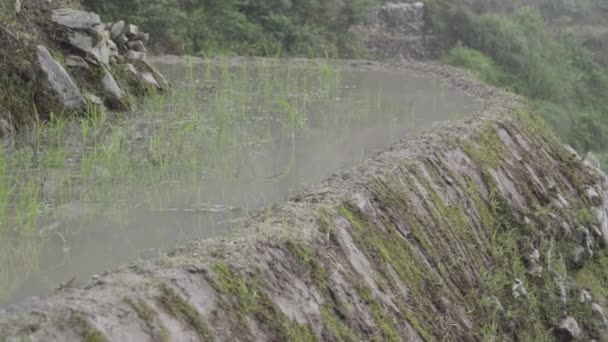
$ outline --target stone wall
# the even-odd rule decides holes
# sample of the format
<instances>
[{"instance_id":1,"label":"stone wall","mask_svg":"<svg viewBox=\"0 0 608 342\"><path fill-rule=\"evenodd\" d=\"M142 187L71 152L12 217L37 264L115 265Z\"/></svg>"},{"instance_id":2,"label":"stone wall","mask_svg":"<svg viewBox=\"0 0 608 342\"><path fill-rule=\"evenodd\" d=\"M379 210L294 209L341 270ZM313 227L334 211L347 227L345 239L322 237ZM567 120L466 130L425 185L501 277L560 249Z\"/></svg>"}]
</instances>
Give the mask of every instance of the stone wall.
<instances>
[{"instance_id":1,"label":"stone wall","mask_svg":"<svg viewBox=\"0 0 608 342\"><path fill-rule=\"evenodd\" d=\"M92 106L104 106L111 110L121 111L131 109L134 97L145 95L152 91L163 91L168 89L169 85L162 75L146 60L145 44L149 37L135 26L123 22L103 23L97 14L80 10L73 2L28 0L15 2L15 14L0 24L0 101L0 135L9 133L32 123L36 114L43 120L52 112L58 115L85 112Z\"/></svg>"},{"instance_id":2,"label":"stone wall","mask_svg":"<svg viewBox=\"0 0 608 342\"><path fill-rule=\"evenodd\" d=\"M372 19L372 23L365 27L359 28L358 33L364 35L367 46L373 56L381 60L392 59L424 59L434 57L431 47L432 37L427 35L425 24L425 6L423 2L404 2L394 3L390 2L378 9Z\"/></svg>"}]
</instances>

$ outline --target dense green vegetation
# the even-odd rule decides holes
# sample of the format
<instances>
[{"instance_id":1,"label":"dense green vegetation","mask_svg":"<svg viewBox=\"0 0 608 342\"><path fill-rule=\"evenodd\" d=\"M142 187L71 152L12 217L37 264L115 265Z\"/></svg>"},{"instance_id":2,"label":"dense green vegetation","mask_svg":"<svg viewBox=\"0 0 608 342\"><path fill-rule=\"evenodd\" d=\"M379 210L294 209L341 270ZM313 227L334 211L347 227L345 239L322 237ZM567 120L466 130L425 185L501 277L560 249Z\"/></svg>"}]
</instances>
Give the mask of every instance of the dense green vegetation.
<instances>
[{"instance_id":1,"label":"dense green vegetation","mask_svg":"<svg viewBox=\"0 0 608 342\"><path fill-rule=\"evenodd\" d=\"M351 0L346 2L338 0L308 0L300 1L278 0L178 0L114 0L108 1L84 0L83 5L102 14L108 20L125 19L140 26L155 38L155 49L167 52L207 55L224 54L275 55L323 56L330 54L353 55L357 47L350 44L355 42L348 30L351 25L363 22L368 10L370 3L378 0Z\"/></svg>"},{"instance_id":2,"label":"dense green vegetation","mask_svg":"<svg viewBox=\"0 0 608 342\"><path fill-rule=\"evenodd\" d=\"M580 151L597 150L606 150L608 146L608 104L605 95L608 91L608 74L605 67L595 61L590 51L583 46L573 31L564 26L551 27L539 11L532 8L521 8L509 16L486 12L479 14L464 6L446 5L435 7L432 19L441 44L446 52L445 60L450 63L468 68L483 80L512 90L530 98L562 137Z\"/></svg>"}]
</instances>

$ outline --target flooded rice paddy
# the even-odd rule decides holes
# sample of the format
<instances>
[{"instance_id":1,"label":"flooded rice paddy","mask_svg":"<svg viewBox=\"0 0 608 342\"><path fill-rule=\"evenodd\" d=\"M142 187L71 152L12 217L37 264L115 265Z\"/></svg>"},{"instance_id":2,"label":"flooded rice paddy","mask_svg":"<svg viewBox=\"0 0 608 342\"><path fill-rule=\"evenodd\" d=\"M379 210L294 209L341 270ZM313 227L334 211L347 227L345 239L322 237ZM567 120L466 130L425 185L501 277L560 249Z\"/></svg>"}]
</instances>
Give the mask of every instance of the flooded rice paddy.
<instances>
[{"instance_id":1,"label":"flooded rice paddy","mask_svg":"<svg viewBox=\"0 0 608 342\"><path fill-rule=\"evenodd\" d=\"M46 295L73 279L75 284L93 275L136 259L156 257L181 242L220 235L249 211L259 209L287 198L291 193L319 181L338 169L353 166L397 140L430 127L433 123L455 119L477 110L478 105L473 98L430 77L392 71L357 70L323 62L294 65L278 61L231 63L227 61L210 63L158 63L158 67L174 85L174 92L147 97L133 113L108 114L92 109L85 118L58 119L49 124L41 123L28 132L2 142L0 156L0 306L11 304L31 295Z\"/></svg>"}]
</instances>

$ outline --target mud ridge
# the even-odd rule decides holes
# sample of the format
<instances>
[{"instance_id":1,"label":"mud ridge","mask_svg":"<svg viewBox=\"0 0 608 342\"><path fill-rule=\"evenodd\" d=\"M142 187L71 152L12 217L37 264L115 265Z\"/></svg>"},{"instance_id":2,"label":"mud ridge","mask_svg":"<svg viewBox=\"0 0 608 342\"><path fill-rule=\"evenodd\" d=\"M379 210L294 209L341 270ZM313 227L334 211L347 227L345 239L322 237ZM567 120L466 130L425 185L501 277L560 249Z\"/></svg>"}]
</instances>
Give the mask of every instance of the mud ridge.
<instances>
[{"instance_id":1,"label":"mud ridge","mask_svg":"<svg viewBox=\"0 0 608 342\"><path fill-rule=\"evenodd\" d=\"M519 97L475 83L467 76L436 64L393 65L435 75L480 97L485 109L461 122L441 126L415 138L394 145L358 167L338 172L323 182L247 219L226 237L190 243L157 260L136 262L90 280L81 287L63 289L48 297L31 299L0 312L0 340L67 341L299 340L340 340L475 341L496 338L508 340L601 339L608 335L603 311L607 298L602 288L608 279L602 270L608 263L604 249L608 243L608 176L562 144Z\"/></svg>"}]
</instances>

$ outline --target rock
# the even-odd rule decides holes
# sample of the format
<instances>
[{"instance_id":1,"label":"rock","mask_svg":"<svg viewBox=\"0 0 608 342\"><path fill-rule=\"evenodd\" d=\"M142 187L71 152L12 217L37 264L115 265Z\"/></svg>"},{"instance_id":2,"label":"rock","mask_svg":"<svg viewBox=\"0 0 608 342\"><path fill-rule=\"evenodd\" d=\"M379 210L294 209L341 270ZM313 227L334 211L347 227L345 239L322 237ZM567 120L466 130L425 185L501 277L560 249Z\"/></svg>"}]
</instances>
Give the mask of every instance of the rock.
<instances>
[{"instance_id":1,"label":"rock","mask_svg":"<svg viewBox=\"0 0 608 342\"><path fill-rule=\"evenodd\" d=\"M559 292L561 302L566 305L568 301L568 291L566 281L562 279L557 275L554 275L554 282Z\"/></svg>"},{"instance_id":2,"label":"rock","mask_svg":"<svg viewBox=\"0 0 608 342\"><path fill-rule=\"evenodd\" d=\"M400 33L412 36L422 36L424 31L424 4L420 2L414 3L388 3L379 10L378 15L381 27L386 31Z\"/></svg>"},{"instance_id":3,"label":"rock","mask_svg":"<svg viewBox=\"0 0 608 342\"><path fill-rule=\"evenodd\" d=\"M143 33L142 38L143 41L147 43L149 41L149 37L150 37L149 33Z\"/></svg>"},{"instance_id":4,"label":"rock","mask_svg":"<svg viewBox=\"0 0 608 342\"><path fill-rule=\"evenodd\" d=\"M588 187L585 191L585 195L586 197L592 205L600 205L602 201L600 196L596 190L592 187Z\"/></svg>"},{"instance_id":5,"label":"rock","mask_svg":"<svg viewBox=\"0 0 608 342\"><path fill-rule=\"evenodd\" d=\"M20 0L16 0L15 3L15 14L18 15L21 13L21 2Z\"/></svg>"},{"instance_id":6,"label":"rock","mask_svg":"<svg viewBox=\"0 0 608 342\"><path fill-rule=\"evenodd\" d=\"M131 63L127 63L125 66L126 70L133 76L137 77L139 76L139 72L137 70Z\"/></svg>"},{"instance_id":7,"label":"rock","mask_svg":"<svg viewBox=\"0 0 608 342\"><path fill-rule=\"evenodd\" d=\"M603 326L604 329L608 329L608 320L605 315L603 309L600 305L596 303L592 303L591 305L591 309L595 319L599 324Z\"/></svg>"},{"instance_id":8,"label":"rock","mask_svg":"<svg viewBox=\"0 0 608 342\"><path fill-rule=\"evenodd\" d=\"M602 208L596 208L594 209L596 218L599 225L599 230L601 234L601 242L604 247L608 246L608 216L606 215L606 211Z\"/></svg>"},{"instance_id":9,"label":"rock","mask_svg":"<svg viewBox=\"0 0 608 342\"><path fill-rule=\"evenodd\" d=\"M525 297L527 295L527 291L523 283L520 279L515 279L514 283L512 287L512 293L514 298L517 299L521 297Z\"/></svg>"},{"instance_id":10,"label":"rock","mask_svg":"<svg viewBox=\"0 0 608 342\"><path fill-rule=\"evenodd\" d=\"M565 198L564 198L562 194L558 194L557 197L557 199L562 206L563 207L568 207L569 205L569 204Z\"/></svg>"},{"instance_id":11,"label":"rock","mask_svg":"<svg viewBox=\"0 0 608 342\"><path fill-rule=\"evenodd\" d=\"M542 274L543 270L544 270L542 266L540 266L540 253L537 249L533 249L525 258L525 260L527 268L527 273L531 275L536 276Z\"/></svg>"},{"instance_id":12,"label":"rock","mask_svg":"<svg viewBox=\"0 0 608 342\"><path fill-rule=\"evenodd\" d=\"M157 90L161 90L161 87L152 74L148 72L143 72L139 75L142 82L151 87L153 87Z\"/></svg>"},{"instance_id":13,"label":"rock","mask_svg":"<svg viewBox=\"0 0 608 342\"><path fill-rule=\"evenodd\" d=\"M88 34L80 31L77 31L69 33L68 38L70 44L81 52L89 63L96 65L109 66L109 59L111 52L106 40L103 39L98 41L96 45L94 45L94 39Z\"/></svg>"},{"instance_id":14,"label":"rock","mask_svg":"<svg viewBox=\"0 0 608 342\"><path fill-rule=\"evenodd\" d=\"M587 260L594 256L595 242L591 232L587 229L583 227L579 227L575 232L574 237L576 243L585 249L587 256Z\"/></svg>"},{"instance_id":15,"label":"rock","mask_svg":"<svg viewBox=\"0 0 608 342\"><path fill-rule=\"evenodd\" d=\"M136 40L134 41L130 41L126 44L129 49L134 51L146 53L147 52L143 42L140 40Z\"/></svg>"},{"instance_id":16,"label":"rock","mask_svg":"<svg viewBox=\"0 0 608 342\"><path fill-rule=\"evenodd\" d=\"M533 249L533 250L527 257L529 261L538 263L540 260L540 253L537 249Z\"/></svg>"},{"instance_id":17,"label":"rock","mask_svg":"<svg viewBox=\"0 0 608 342\"><path fill-rule=\"evenodd\" d=\"M595 154L591 152L588 152L584 160L584 164L588 166L596 169L600 169L601 168L601 164L599 160Z\"/></svg>"},{"instance_id":18,"label":"rock","mask_svg":"<svg viewBox=\"0 0 608 342\"><path fill-rule=\"evenodd\" d=\"M581 159L577 151L571 146L567 144L563 144L564 147L568 153L570 158L577 159L575 160L579 160Z\"/></svg>"},{"instance_id":19,"label":"rock","mask_svg":"<svg viewBox=\"0 0 608 342\"><path fill-rule=\"evenodd\" d=\"M119 54L120 55L114 56L114 58L116 63L119 64L123 64L127 63L127 61L125 57Z\"/></svg>"},{"instance_id":20,"label":"rock","mask_svg":"<svg viewBox=\"0 0 608 342\"><path fill-rule=\"evenodd\" d=\"M65 110L74 111L80 111L86 109L86 102L79 88L64 68L55 60L44 46L38 45L37 48L37 53L38 63L42 71L45 75L47 84L54 96Z\"/></svg>"},{"instance_id":21,"label":"rock","mask_svg":"<svg viewBox=\"0 0 608 342\"><path fill-rule=\"evenodd\" d=\"M83 30L92 31L90 30L97 31L101 24L100 18L96 13L88 12L66 8L62 8L60 9L53 10L51 18L52 21L57 24L71 29Z\"/></svg>"},{"instance_id":22,"label":"rock","mask_svg":"<svg viewBox=\"0 0 608 342\"><path fill-rule=\"evenodd\" d=\"M110 30L110 39L115 40L124 33L125 29L125 22L121 20L111 25Z\"/></svg>"},{"instance_id":23,"label":"rock","mask_svg":"<svg viewBox=\"0 0 608 342\"><path fill-rule=\"evenodd\" d=\"M110 57L115 57L119 55L118 48L114 41L110 40L107 43L110 53Z\"/></svg>"},{"instance_id":24,"label":"rock","mask_svg":"<svg viewBox=\"0 0 608 342\"><path fill-rule=\"evenodd\" d=\"M98 106L103 106L103 100L99 97L95 95L91 94L85 94L85 97L88 103L91 104Z\"/></svg>"},{"instance_id":25,"label":"rock","mask_svg":"<svg viewBox=\"0 0 608 342\"><path fill-rule=\"evenodd\" d=\"M124 34L119 36L118 36L114 41L119 48L119 49L126 50L127 45L128 41L128 39Z\"/></svg>"},{"instance_id":26,"label":"rock","mask_svg":"<svg viewBox=\"0 0 608 342\"><path fill-rule=\"evenodd\" d=\"M592 297L589 291L587 290L582 290L579 296L579 302L583 303L590 302L592 301Z\"/></svg>"},{"instance_id":27,"label":"rock","mask_svg":"<svg viewBox=\"0 0 608 342\"><path fill-rule=\"evenodd\" d=\"M118 110L126 110L130 107L128 104L127 96L121 89L112 75L108 70L104 68L105 74L101 81L101 87L103 91L104 95L104 102L108 108Z\"/></svg>"},{"instance_id":28,"label":"rock","mask_svg":"<svg viewBox=\"0 0 608 342\"><path fill-rule=\"evenodd\" d=\"M136 25L130 24L128 26L127 24L124 32L127 38L130 40L132 39L135 40L139 37L141 33L139 29Z\"/></svg>"},{"instance_id":29,"label":"rock","mask_svg":"<svg viewBox=\"0 0 608 342\"><path fill-rule=\"evenodd\" d=\"M580 336L582 332L577 322L572 316L568 316L562 320L557 330L558 335L564 340L572 340Z\"/></svg>"},{"instance_id":30,"label":"rock","mask_svg":"<svg viewBox=\"0 0 608 342\"><path fill-rule=\"evenodd\" d=\"M104 66L108 67L111 54L111 51L109 46L105 40L101 40L89 53L89 54L95 61Z\"/></svg>"},{"instance_id":31,"label":"rock","mask_svg":"<svg viewBox=\"0 0 608 342\"><path fill-rule=\"evenodd\" d=\"M587 251L584 247L578 246L577 245L570 253L570 259L572 263L572 265L576 268L581 268L588 259L588 255Z\"/></svg>"},{"instance_id":32,"label":"rock","mask_svg":"<svg viewBox=\"0 0 608 342\"><path fill-rule=\"evenodd\" d=\"M148 71L153 74L160 87L160 90L167 90L171 87L169 83L163 75L153 66L148 62L144 61L143 65L147 70Z\"/></svg>"},{"instance_id":33,"label":"rock","mask_svg":"<svg viewBox=\"0 0 608 342\"><path fill-rule=\"evenodd\" d=\"M72 55L68 55L66 58L65 65L69 67L77 68L81 68L88 69L89 67L88 63L81 57L80 56Z\"/></svg>"},{"instance_id":34,"label":"rock","mask_svg":"<svg viewBox=\"0 0 608 342\"><path fill-rule=\"evenodd\" d=\"M89 53L93 48L94 44L93 39L89 34L79 31L69 33L68 38L69 44L76 48L85 54Z\"/></svg>"},{"instance_id":35,"label":"rock","mask_svg":"<svg viewBox=\"0 0 608 342\"><path fill-rule=\"evenodd\" d=\"M544 269L544 268L537 263L533 263L527 266L527 273L532 276L541 276Z\"/></svg>"},{"instance_id":36,"label":"rock","mask_svg":"<svg viewBox=\"0 0 608 342\"><path fill-rule=\"evenodd\" d=\"M145 61L147 56L146 53L142 52L138 52L133 50L128 50L127 53L124 54L124 56L128 61L133 62L138 62Z\"/></svg>"}]
</instances>

